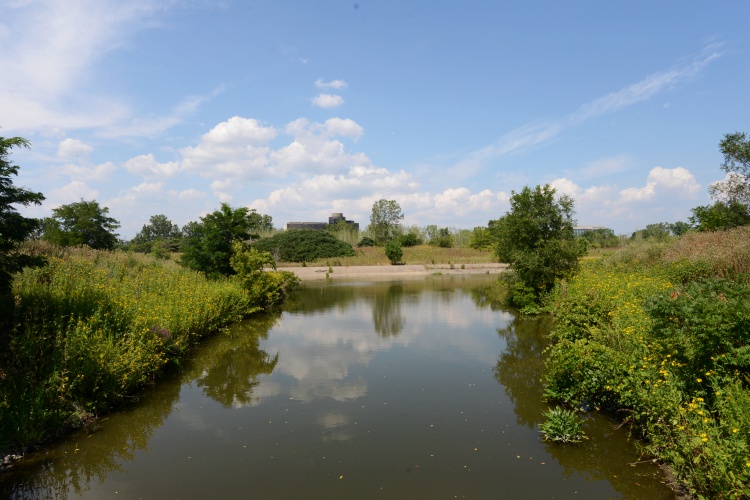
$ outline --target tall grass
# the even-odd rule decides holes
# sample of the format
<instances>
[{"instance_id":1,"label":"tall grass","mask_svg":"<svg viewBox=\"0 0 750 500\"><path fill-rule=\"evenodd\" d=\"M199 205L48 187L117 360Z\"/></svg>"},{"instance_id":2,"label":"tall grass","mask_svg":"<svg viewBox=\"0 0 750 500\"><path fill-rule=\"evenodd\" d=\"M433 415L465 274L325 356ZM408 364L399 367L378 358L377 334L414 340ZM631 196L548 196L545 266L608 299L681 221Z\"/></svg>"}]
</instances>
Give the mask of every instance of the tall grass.
<instances>
[{"instance_id":1,"label":"tall grass","mask_svg":"<svg viewBox=\"0 0 750 500\"><path fill-rule=\"evenodd\" d=\"M48 266L23 270L14 281L12 303L4 303L2 333L0 340L0 414L0 448L32 444L67 425L76 425L80 420L116 405L150 382L166 367L177 364L184 353L199 338L260 309L239 283L229 280L208 281L200 274L183 268L169 260L158 260L147 255L97 251L86 248L68 249L38 243L27 245L26 252L47 255Z\"/></svg>"}]
</instances>

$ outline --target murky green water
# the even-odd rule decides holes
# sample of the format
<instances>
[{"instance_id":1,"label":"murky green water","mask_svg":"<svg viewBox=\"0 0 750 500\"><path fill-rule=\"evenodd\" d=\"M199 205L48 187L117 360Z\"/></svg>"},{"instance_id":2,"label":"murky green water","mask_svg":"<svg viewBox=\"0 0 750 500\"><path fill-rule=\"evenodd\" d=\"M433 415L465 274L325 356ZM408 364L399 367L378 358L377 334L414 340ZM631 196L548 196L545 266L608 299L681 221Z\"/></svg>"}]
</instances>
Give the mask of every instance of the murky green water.
<instances>
[{"instance_id":1,"label":"murky green water","mask_svg":"<svg viewBox=\"0 0 750 500\"><path fill-rule=\"evenodd\" d=\"M29 460L0 479L0 496L12 498L222 498L410 498L588 498L671 499L657 468L649 464L629 465L640 460L632 442L607 419L597 414L588 419L585 430L592 439L578 446L558 446L541 443L537 426L546 407L541 400L540 374L546 324L539 320L519 319L490 300L493 277L434 277L422 280L370 283L319 283L308 285L295 295L283 314L255 319L202 345L181 374L149 390L138 402Z\"/></svg>"}]
</instances>

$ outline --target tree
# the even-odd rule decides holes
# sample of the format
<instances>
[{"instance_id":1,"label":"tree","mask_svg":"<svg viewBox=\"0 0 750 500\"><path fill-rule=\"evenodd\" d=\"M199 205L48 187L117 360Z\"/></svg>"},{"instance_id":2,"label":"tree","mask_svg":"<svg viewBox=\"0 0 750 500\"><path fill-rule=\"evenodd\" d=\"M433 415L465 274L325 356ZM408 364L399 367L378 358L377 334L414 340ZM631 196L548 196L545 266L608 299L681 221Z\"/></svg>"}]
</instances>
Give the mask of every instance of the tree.
<instances>
[{"instance_id":1,"label":"tree","mask_svg":"<svg viewBox=\"0 0 750 500\"><path fill-rule=\"evenodd\" d=\"M22 187L14 187L11 176L18 175L19 166L11 164L8 157L13 147L29 147L29 142L25 139L19 137L7 138L0 137L0 296L10 292L12 281L12 276L24 267L38 266L44 263L41 259L22 254L17 251L18 245L30 236L38 228L39 220L21 216L13 205L28 206L32 204L39 205L46 198L40 193L30 191Z\"/></svg>"},{"instance_id":2,"label":"tree","mask_svg":"<svg viewBox=\"0 0 750 500\"><path fill-rule=\"evenodd\" d=\"M63 246L87 245L91 248L109 250L113 249L117 242L117 234L112 231L120 227L119 221L108 216L109 209L105 207L100 207L97 201L82 201L76 202L53 209L52 216L43 220L43 229L42 238L53 243Z\"/></svg>"},{"instance_id":3,"label":"tree","mask_svg":"<svg viewBox=\"0 0 750 500\"><path fill-rule=\"evenodd\" d=\"M494 245L493 232L492 234L491 227L495 221L489 221L489 227L478 226L474 228L471 233L468 245L471 248L482 250L491 250Z\"/></svg>"},{"instance_id":4,"label":"tree","mask_svg":"<svg viewBox=\"0 0 750 500\"><path fill-rule=\"evenodd\" d=\"M399 237L402 231L401 221L405 218L399 205L395 200L389 200L381 199L373 204L369 228L372 237L379 245L383 245L387 242Z\"/></svg>"},{"instance_id":5,"label":"tree","mask_svg":"<svg viewBox=\"0 0 750 500\"><path fill-rule=\"evenodd\" d=\"M443 248L449 248L453 247L454 243L454 239L452 233L451 235L450 229L446 227L447 228L440 228L432 235L430 239L429 244L433 246L437 246Z\"/></svg>"},{"instance_id":6,"label":"tree","mask_svg":"<svg viewBox=\"0 0 750 500\"><path fill-rule=\"evenodd\" d=\"M721 168L728 174L725 180L714 183L709 186L709 193L712 199L716 200L714 205L696 207L692 209L693 215L690 219L691 223L700 231L707 231L720 230L750 224L750 140L745 133L737 132L732 134L726 134L720 142L719 146L724 158Z\"/></svg>"},{"instance_id":7,"label":"tree","mask_svg":"<svg viewBox=\"0 0 750 500\"><path fill-rule=\"evenodd\" d=\"M401 263L403 256L403 251L400 244L398 240L389 240L385 245L385 253L392 265L396 265Z\"/></svg>"},{"instance_id":8,"label":"tree","mask_svg":"<svg viewBox=\"0 0 750 500\"><path fill-rule=\"evenodd\" d=\"M542 294L551 290L556 280L568 277L575 273L579 267L578 259L581 255L581 249L576 240L574 230L574 200L566 195L555 198L556 190L548 185L532 189L527 186L520 193L512 192L509 211L492 225L492 230L496 240L495 252L500 261L510 264L511 273L504 277L509 287L507 300L512 304L520 307L533 306L538 303Z\"/></svg>"},{"instance_id":9,"label":"tree","mask_svg":"<svg viewBox=\"0 0 750 500\"><path fill-rule=\"evenodd\" d=\"M232 244L237 241L251 240L251 230L256 229L250 216L251 212L246 207L234 208L223 202L220 209L202 217L200 223L188 224L183 247L183 255L180 261L186 267L203 272L212 277L234 275L230 260L232 255Z\"/></svg>"},{"instance_id":10,"label":"tree","mask_svg":"<svg viewBox=\"0 0 750 500\"><path fill-rule=\"evenodd\" d=\"M750 224L750 213L747 205L735 201L729 202L717 201L714 205L699 206L692 209L693 216L690 217L690 221L697 230L702 232L709 231L725 230L740 226Z\"/></svg>"},{"instance_id":11,"label":"tree","mask_svg":"<svg viewBox=\"0 0 750 500\"><path fill-rule=\"evenodd\" d=\"M691 229L691 225L688 223L683 221L679 221L671 224L670 228L673 234L678 237L686 233Z\"/></svg>"},{"instance_id":12,"label":"tree","mask_svg":"<svg viewBox=\"0 0 750 500\"><path fill-rule=\"evenodd\" d=\"M135 251L151 252L154 244L160 242L157 246L169 251L176 251L179 247L182 233L177 225L175 224L163 214L150 216L149 224L144 225L139 233L132 239L131 244Z\"/></svg>"}]
</instances>

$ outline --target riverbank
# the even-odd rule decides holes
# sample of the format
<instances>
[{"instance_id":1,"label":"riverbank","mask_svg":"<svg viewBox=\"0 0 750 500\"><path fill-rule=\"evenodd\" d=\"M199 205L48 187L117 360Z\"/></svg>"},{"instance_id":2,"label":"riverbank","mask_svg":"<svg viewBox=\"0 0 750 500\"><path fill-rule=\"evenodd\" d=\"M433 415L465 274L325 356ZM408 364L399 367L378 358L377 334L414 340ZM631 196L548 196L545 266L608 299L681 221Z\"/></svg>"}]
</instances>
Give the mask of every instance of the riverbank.
<instances>
[{"instance_id":1,"label":"riverbank","mask_svg":"<svg viewBox=\"0 0 750 500\"><path fill-rule=\"evenodd\" d=\"M446 264L424 265L385 265L363 266L338 266L280 267L276 270L293 272L301 281L307 281L331 279L359 279L378 280L411 279L420 278L431 275L456 275L489 274L497 275L508 268L508 264L492 263L481 263L479 264L468 264L456 265Z\"/></svg>"}]
</instances>

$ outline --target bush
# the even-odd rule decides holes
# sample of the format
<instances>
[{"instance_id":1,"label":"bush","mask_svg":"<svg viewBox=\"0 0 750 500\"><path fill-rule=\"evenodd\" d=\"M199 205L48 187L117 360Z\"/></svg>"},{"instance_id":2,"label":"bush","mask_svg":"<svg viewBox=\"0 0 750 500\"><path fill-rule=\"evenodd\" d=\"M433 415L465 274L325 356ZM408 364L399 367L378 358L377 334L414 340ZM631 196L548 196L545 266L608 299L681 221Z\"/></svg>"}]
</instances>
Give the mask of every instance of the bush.
<instances>
[{"instance_id":1,"label":"bush","mask_svg":"<svg viewBox=\"0 0 750 500\"><path fill-rule=\"evenodd\" d=\"M372 247L377 246L375 242L372 238L364 236L356 246L360 248L363 247Z\"/></svg>"},{"instance_id":2,"label":"bush","mask_svg":"<svg viewBox=\"0 0 750 500\"><path fill-rule=\"evenodd\" d=\"M400 238L400 245L403 247L411 247L416 246L422 244L422 239L417 232L409 232L404 234Z\"/></svg>"},{"instance_id":3,"label":"bush","mask_svg":"<svg viewBox=\"0 0 750 500\"><path fill-rule=\"evenodd\" d=\"M747 498L750 486L750 394L746 383L750 378L750 286L747 282L747 228L721 233L693 233L667 244L640 244L596 262L586 262L577 276L558 285L549 297L555 323L546 364L546 397L575 406L584 401L590 406L603 408L621 415L637 435L643 437L645 452L665 463L696 498Z\"/></svg>"},{"instance_id":4,"label":"bush","mask_svg":"<svg viewBox=\"0 0 750 500\"><path fill-rule=\"evenodd\" d=\"M386 256L390 261L392 265L400 264L403 257L403 251L400 244L396 241L389 241L385 246L385 252Z\"/></svg>"},{"instance_id":5,"label":"bush","mask_svg":"<svg viewBox=\"0 0 750 500\"><path fill-rule=\"evenodd\" d=\"M288 262L309 262L321 259L350 256L354 256L355 252L351 246L341 241L329 232L309 229L296 229L278 233L270 237L256 241L251 246L261 251L267 252L274 256L277 261Z\"/></svg>"}]
</instances>

